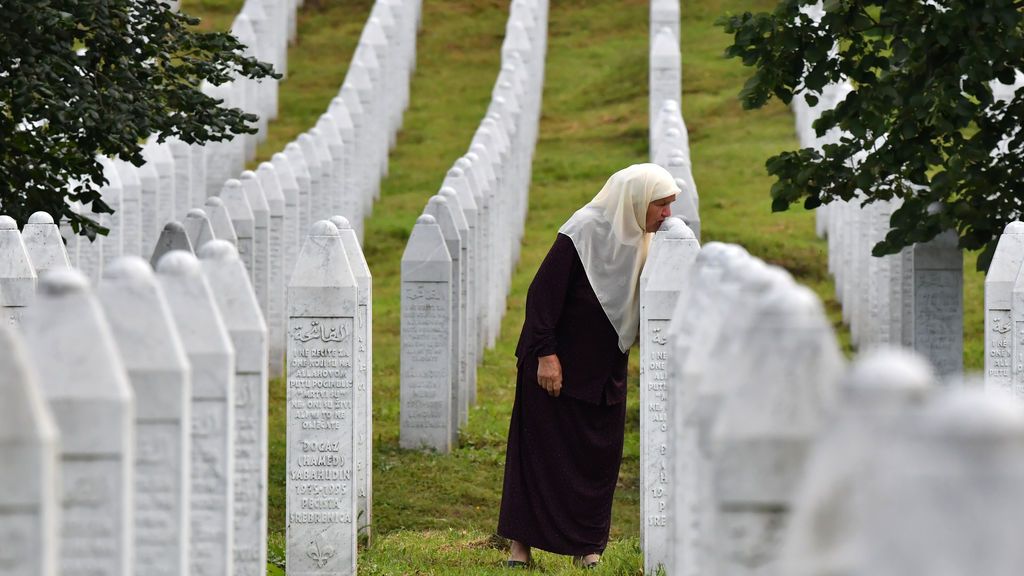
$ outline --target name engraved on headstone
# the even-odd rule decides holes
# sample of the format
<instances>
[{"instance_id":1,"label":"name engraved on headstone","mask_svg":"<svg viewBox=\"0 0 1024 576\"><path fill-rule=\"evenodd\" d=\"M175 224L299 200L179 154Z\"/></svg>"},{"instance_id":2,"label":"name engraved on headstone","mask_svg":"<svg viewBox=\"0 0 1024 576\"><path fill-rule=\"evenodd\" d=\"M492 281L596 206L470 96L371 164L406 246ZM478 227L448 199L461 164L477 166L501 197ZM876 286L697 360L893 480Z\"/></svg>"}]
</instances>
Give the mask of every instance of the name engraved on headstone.
<instances>
[{"instance_id":1,"label":"name engraved on headstone","mask_svg":"<svg viewBox=\"0 0 1024 576\"><path fill-rule=\"evenodd\" d=\"M915 318L914 323L914 333L915 349L930 359L939 374L948 374L959 373L962 369L962 331L957 334L954 328L962 326L962 307L950 305L961 298L961 271L946 271L928 270L917 272L917 282L914 293Z\"/></svg>"}]
</instances>

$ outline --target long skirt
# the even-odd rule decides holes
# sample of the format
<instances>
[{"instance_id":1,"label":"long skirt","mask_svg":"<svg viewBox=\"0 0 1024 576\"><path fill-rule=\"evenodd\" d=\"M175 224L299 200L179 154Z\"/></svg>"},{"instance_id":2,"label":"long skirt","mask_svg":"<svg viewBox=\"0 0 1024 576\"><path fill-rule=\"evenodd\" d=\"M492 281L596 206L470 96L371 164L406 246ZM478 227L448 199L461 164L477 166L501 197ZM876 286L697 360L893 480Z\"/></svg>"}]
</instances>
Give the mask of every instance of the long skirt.
<instances>
[{"instance_id":1,"label":"long skirt","mask_svg":"<svg viewBox=\"0 0 1024 576\"><path fill-rule=\"evenodd\" d=\"M613 405L596 405L565 396L552 397L536 383L536 360L520 364L508 439L503 493L498 526L498 535L553 553L576 556L603 552L608 540L613 497L621 462L624 437L625 402Z\"/></svg>"}]
</instances>

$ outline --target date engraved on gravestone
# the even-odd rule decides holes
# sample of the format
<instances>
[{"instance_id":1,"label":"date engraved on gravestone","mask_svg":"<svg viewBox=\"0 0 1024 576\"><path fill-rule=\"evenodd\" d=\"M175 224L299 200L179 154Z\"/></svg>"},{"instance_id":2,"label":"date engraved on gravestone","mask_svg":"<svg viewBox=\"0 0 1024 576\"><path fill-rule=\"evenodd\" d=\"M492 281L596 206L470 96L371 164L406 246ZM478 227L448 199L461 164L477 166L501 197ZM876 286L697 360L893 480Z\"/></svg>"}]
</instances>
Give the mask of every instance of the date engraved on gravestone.
<instances>
[{"instance_id":1,"label":"date engraved on gravestone","mask_svg":"<svg viewBox=\"0 0 1024 576\"><path fill-rule=\"evenodd\" d=\"M450 418L447 397L450 393L451 378L447 345L450 340L449 297L447 283L416 282L404 282L402 288L406 304L403 308L403 355L401 380L404 388L409 391L409 398L402 406L402 427L412 429L446 429L445 421Z\"/></svg>"},{"instance_id":2,"label":"date engraved on gravestone","mask_svg":"<svg viewBox=\"0 0 1024 576\"><path fill-rule=\"evenodd\" d=\"M228 488L227 483L229 462L224 441L228 436L227 419L227 408L224 401L211 399L194 399L192 406L192 493L191 544L190 575L221 576L224 572L226 550L223 545L230 527L225 524Z\"/></svg>"},{"instance_id":3,"label":"date engraved on gravestone","mask_svg":"<svg viewBox=\"0 0 1024 576\"><path fill-rule=\"evenodd\" d=\"M302 545L302 554L288 557L300 559L296 566L289 563L289 571L304 574L334 573L344 569L346 559L353 557L355 550L341 550L349 541L354 519L353 396L354 375L352 318L293 318L288 325L288 466L287 471L289 546Z\"/></svg>"},{"instance_id":4,"label":"date engraved on gravestone","mask_svg":"<svg viewBox=\"0 0 1024 576\"><path fill-rule=\"evenodd\" d=\"M117 495L126 487L120 485L121 464L115 458L97 460L63 460L61 470L64 492L61 550L61 574L68 576L92 576L100 574L118 574L123 569L118 563L120 556L120 515L125 512L117 507L121 500Z\"/></svg>"}]
</instances>

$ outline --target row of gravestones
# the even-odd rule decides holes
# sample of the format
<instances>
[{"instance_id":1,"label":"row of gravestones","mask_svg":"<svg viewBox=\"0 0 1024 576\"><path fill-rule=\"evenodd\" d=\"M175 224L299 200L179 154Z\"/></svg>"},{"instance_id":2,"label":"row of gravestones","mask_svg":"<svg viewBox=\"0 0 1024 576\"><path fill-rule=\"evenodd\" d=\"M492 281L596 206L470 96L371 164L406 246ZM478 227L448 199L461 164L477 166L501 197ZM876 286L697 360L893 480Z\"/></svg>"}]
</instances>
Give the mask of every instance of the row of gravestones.
<instances>
[{"instance_id":1,"label":"row of gravestones","mask_svg":"<svg viewBox=\"0 0 1024 576\"><path fill-rule=\"evenodd\" d=\"M679 42L680 15L679 0L652 0L650 7L650 29L651 39L649 69L649 160L665 168L671 173L682 192L671 206L672 213L680 216L699 239L700 235L699 197L693 175L688 133L679 105L682 89L681 52Z\"/></svg>"},{"instance_id":2,"label":"row of gravestones","mask_svg":"<svg viewBox=\"0 0 1024 576\"><path fill-rule=\"evenodd\" d=\"M1022 264L1024 260L1024 223L1012 222L1006 227L1001 235L985 278L985 386L1010 392L1019 396L1024 395L1024 278Z\"/></svg>"},{"instance_id":3,"label":"row of gravestones","mask_svg":"<svg viewBox=\"0 0 1024 576\"><path fill-rule=\"evenodd\" d=\"M446 453L458 444L459 429L468 422L469 407L476 403L476 369L486 347L492 346L498 333L525 220L533 154L536 142L544 71L548 9L546 0L515 0L511 3L502 50L502 67L495 84L490 104L467 151L446 174L439 193L429 199L409 238L403 257L401 273L400 446L410 449L426 448Z\"/></svg>"},{"instance_id":4,"label":"row of gravestones","mask_svg":"<svg viewBox=\"0 0 1024 576\"><path fill-rule=\"evenodd\" d=\"M278 79L265 79L258 82L235 75L234 79L219 86L205 84L201 87L204 93L234 107L258 116L258 133L235 136L231 141L190 145L176 138L161 139L154 135L143 147L144 164L138 167L119 159L100 158L106 182L99 187L103 201L114 210L114 214L88 214L110 230L109 234L92 242L76 237L67 226L63 232L69 243L69 253L73 264L87 273L94 282L101 277L103 263L108 264L123 254L138 255L152 253L162 223L172 220L183 220L191 207L201 205L208 195L214 195L230 174L239 174L247 161L254 159L257 143L266 139L268 121L278 117ZM287 74L287 48L290 40L294 40L297 4L293 1L247 0L233 22L231 32L242 42L247 55L272 64L275 70ZM81 214L89 208L75 202L71 208Z\"/></svg>"},{"instance_id":5,"label":"row of gravestones","mask_svg":"<svg viewBox=\"0 0 1024 576\"><path fill-rule=\"evenodd\" d=\"M300 243L300 231L307 230L313 221L336 214L346 217L361 238L363 222L380 190L380 181L386 173L388 156L408 102L408 82L414 61L416 32L420 8L418 0L380 0L374 4L341 89L314 126L254 171L237 171L253 155L241 152L254 141L241 137L199 148L173 139L160 144L153 140L143 149L147 162L139 168L123 161L103 159L107 182L102 188L103 198L116 212L101 216L101 223L110 228L110 234L92 241L64 230L72 265L84 271L95 283L102 276L103 267L122 255L153 255L153 263L165 250L190 244L194 250L213 237L235 242L250 274L271 333L271 376L281 375L285 338L284 294L287 275Z\"/></svg>"},{"instance_id":6,"label":"row of gravestones","mask_svg":"<svg viewBox=\"0 0 1024 576\"><path fill-rule=\"evenodd\" d=\"M0 356L8 369L0 380L0 390L8 400L0 413L0 458L9 464L0 471L0 533L13 545L0 558L2 573L50 576L86 574L233 575L266 573L268 332L250 276L233 243L215 238L198 248L198 258L189 250L174 249L159 257L156 275L143 259L127 255L109 265L95 291L84 274L70 267L57 226L36 216L22 239L12 218L0 217L0 261L23 268L20 281L0 280L0 290L38 291L31 305L18 311L16 328L0 327ZM334 508L341 492L320 491L317 482L302 484L291 480L317 480L340 461L349 469L345 493L353 507L348 526L353 544L358 530L369 526L371 409L369 392L371 279L354 230L338 215L328 225L339 250L327 262L310 260L308 244L299 257L290 296L290 342L308 342L312 333L348 344L346 397L329 395L326 384L340 358L289 349L289 413L298 408L303 429L327 435L316 443L289 429L289 510L289 535L311 512ZM311 281L325 286L323 271L342 267L353 315L342 334L318 332L320 323L298 327L310 313L325 313L304 299ZM347 404L345 436L327 423Z\"/></svg>"},{"instance_id":7,"label":"row of gravestones","mask_svg":"<svg viewBox=\"0 0 1024 576\"><path fill-rule=\"evenodd\" d=\"M1014 574L1024 568L1024 555L1009 533L1024 504L1018 466L1024 453L1024 410L1018 400L971 384L935 391L932 369L924 359L902 350L881 348L867 352L847 370L823 306L812 291L795 283L788 273L748 255L740 246L710 243L702 247L681 221L672 217L655 236L641 281L641 389L648 393L651 432L641 442L645 572L654 574L660 567L669 575L786 575Z\"/></svg>"},{"instance_id":8,"label":"row of gravestones","mask_svg":"<svg viewBox=\"0 0 1024 576\"><path fill-rule=\"evenodd\" d=\"M843 321L849 324L852 342L861 349L879 345L905 346L923 354L943 376L962 373L963 325L962 277L963 261L955 232L949 231L929 242L905 248L902 253L874 258L871 253L875 244L884 239L889 229L891 215L901 206L898 199L865 202L865 195L846 201L836 201L818 208L816 214L816 232L828 241L828 268L834 279L836 296L841 305ZM825 86L812 107L800 94L791 101L800 147L820 149L827 144L838 142L841 134L837 129L819 136L813 125L823 112L837 106L854 89L848 81ZM801 6L801 13L818 22L824 13L823 4Z\"/></svg>"},{"instance_id":9,"label":"row of gravestones","mask_svg":"<svg viewBox=\"0 0 1024 576\"><path fill-rule=\"evenodd\" d=\"M3 416L6 426L0 432L0 457L7 463L0 472L0 528L9 547L2 564L5 574L120 574L262 574L265 569L267 330L248 276L234 246L222 240L208 242L196 256L179 250L162 258L157 275L139 256L126 256L111 263L95 288L83 274L69 266L56 225L37 222L25 234L47 237L43 253L35 240L23 243L12 219L1 217L3 261L10 262L17 246L30 267L46 254L50 259L39 279L35 301L20 313L16 327L3 327ZM36 290L34 276L21 287Z\"/></svg>"}]
</instances>

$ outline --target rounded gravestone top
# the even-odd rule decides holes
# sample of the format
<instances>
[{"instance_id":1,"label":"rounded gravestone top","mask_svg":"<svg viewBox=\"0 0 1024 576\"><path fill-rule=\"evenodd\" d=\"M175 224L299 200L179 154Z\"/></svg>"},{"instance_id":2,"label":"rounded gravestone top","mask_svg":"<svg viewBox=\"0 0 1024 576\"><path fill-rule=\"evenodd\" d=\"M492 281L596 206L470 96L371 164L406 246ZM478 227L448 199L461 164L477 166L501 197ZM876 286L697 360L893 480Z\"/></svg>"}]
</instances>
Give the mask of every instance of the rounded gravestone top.
<instances>
[{"instance_id":1,"label":"rounded gravestone top","mask_svg":"<svg viewBox=\"0 0 1024 576\"><path fill-rule=\"evenodd\" d=\"M670 240L683 240L696 239L694 232L689 228L681 218L675 217L671 217L662 224L663 234L663 238ZM669 223L669 220L674 220L675 222Z\"/></svg>"},{"instance_id":2,"label":"rounded gravestone top","mask_svg":"<svg viewBox=\"0 0 1024 576\"><path fill-rule=\"evenodd\" d=\"M447 206L449 204L448 199L444 197L439 195L434 195L428 200L428 204L439 204Z\"/></svg>"},{"instance_id":3,"label":"rounded gravestone top","mask_svg":"<svg viewBox=\"0 0 1024 576\"><path fill-rule=\"evenodd\" d=\"M272 163L267 161L263 161L265 162L261 162L257 168L257 172L276 172L276 169Z\"/></svg>"},{"instance_id":4,"label":"rounded gravestone top","mask_svg":"<svg viewBox=\"0 0 1024 576\"><path fill-rule=\"evenodd\" d=\"M223 201L221 198L214 196L208 197L206 201L206 205L218 207L223 206Z\"/></svg>"},{"instance_id":5,"label":"rounded gravestone top","mask_svg":"<svg viewBox=\"0 0 1024 576\"><path fill-rule=\"evenodd\" d=\"M468 157L469 155L467 154L457 159L455 163L455 167L463 170L467 167L471 167L473 159Z\"/></svg>"},{"instance_id":6,"label":"rounded gravestone top","mask_svg":"<svg viewBox=\"0 0 1024 576\"><path fill-rule=\"evenodd\" d=\"M676 148L671 150L670 150L669 154L670 160L679 159L686 160L686 154L684 150L680 148Z\"/></svg>"},{"instance_id":7,"label":"rounded gravestone top","mask_svg":"<svg viewBox=\"0 0 1024 576\"><path fill-rule=\"evenodd\" d=\"M665 131L665 137L676 138L681 136L681 131L676 127L671 127Z\"/></svg>"},{"instance_id":8,"label":"rounded gravestone top","mask_svg":"<svg viewBox=\"0 0 1024 576\"><path fill-rule=\"evenodd\" d=\"M10 216L2 215L0 218L0 230L17 230L17 224L15 220Z\"/></svg>"},{"instance_id":9,"label":"rounded gravestone top","mask_svg":"<svg viewBox=\"0 0 1024 576\"><path fill-rule=\"evenodd\" d=\"M440 189L438 193L439 196L446 200L450 197L454 197L457 198L457 193L452 187L445 186Z\"/></svg>"},{"instance_id":10,"label":"rounded gravestone top","mask_svg":"<svg viewBox=\"0 0 1024 576\"><path fill-rule=\"evenodd\" d=\"M236 179L228 179L224 184L222 190L222 195L224 191L235 189L241 189L242 185L240 181Z\"/></svg>"},{"instance_id":11,"label":"rounded gravestone top","mask_svg":"<svg viewBox=\"0 0 1024 576\"><path fill-rule=\"evenodd\" d=\"M680 178L675 178L674 181L676 185L680 190L680 191L684 191L688 190L688 186L684 179Z\"/></svg>"},{"instance_id":12,"label":"rounded gravestone top","mask_svg":"<svg viewBox=\"0 0 1024 576\"><path fill-rule=\"evenodd\" d=\"M478 154L473 150L479 146L479 144L475 144L477 145L471 146L471 151L466 153L464 156L468 161L475 164L480 158Z\"/></svg>"},{"instance_id":13,"label":"rounded gravestone top","mask_svg":"<svg viewBox=\"0 0 1024 576\"><path fill-rule=\"evenodd\" d=\"M352 229L351 225L349 221L346 217L339 215L335 215L330 218L330 222L332 222L339 230Z\"/></svg>"},{"instance_id":14,"label":"rounded gravestone top","mask_svg":"<svg viewBox=\"0 0 1024 576\"><path fill-rule=\"evenodd\" d=\"M189 218L200 218L204 219L207 218L207 214L203 209L199 208L192 208L187 212L186 217Z\"/></svg>"},{"instance_id":15,"label":"rounded gravestone top","mask_svg":"<svg viewBox=\"0 0 1024 576\"><path fill-rule=\"evenodd\" d=\"M946 437L978 438L1020 437L1024 434L1024 409L1018 401L1006 394L986 392L982 389L961 388L951 390L942 394L926 409L924 417L924 426L927 431Z\"/></svg>"},{"instance_id":16,"label":"rounded gravestone top","mask_svg":"<svg viewBox=\"0 0 1024 576\"><path fill-rule=\"evenodd\" d=\"M897 393L904 392L910 393L927 391L934 381L934 373L931 366L923 357L906 349L893 347L880 347L865 352L854 362L845 379L845 383L848 388L858 391L892 391Z\"/></svg>"},{"instance_id":17,"label":"rounded gravestone top","mask_svg":"<svg viewBox=\"0 0 1024 576\"><path fill-rule=\"evenodd\" d=\"M239 180L253 180L257 179L256 173L250 170L246 170L241 173Z\"/></svg>"},{"instance_id":18,"label":"rounded gravestone top","mask_svg":"<svg viewBox=\"0 0 1024 576\"><path fill-rule=\"evenodd\" d=\"M156 268L157 272L164 275L188 277L201 275L200 264L194 255L184 250L173 250L168 252L160 258Z\"/></svg>"},{"instance_id":19,"label":"rounded gravestone top","mask_svg":"<svg viewBox=\"0 0 1024 576\"><path fill-rule=\"evenodd\" d=\"M681 155L670 155L668 162L669 166L684 166L686 163L685 157Z\"/></svg>"},{"instance_id":20,"label":"rounded gravestone top","mask_svg":"<svg viewBox=\"0 0 1024 576\"><path fill-rule=\"evenodd\" d=\"M176 233L186 234L185 228L182 223L175 220L173 221L167 222L163 228L164 231Z\"/></svg>"},{"instance_id":21,"label":"rounded gravestone top","mask_svg":"<svg viewBox=\"0 0 1024 576\"><path fill-rule=\"evenodd\" d=\"M235 261L239 258L236 247L231 243L225 240L210 240L199 248L198 257L203 260L209 260L225 262Z\"/></svg>"},{"instance_id":22,"label":"rounded gravestone top","mask_svg":"<svg viewBox=\"0 0 1024 576\"><path fill-rule=\"evenodd\" d=\"M278 152L273 154L271 158L276 161L280 162L284 162L288 160L288 157L282 152Z\"/></svg>"},{"instance_id":23,"label":"rounded gravestone top","mask_svg":"<svg viewBox=\"0 0 1024 576\"><path fill-rule=\"evenodd\" d=\"M55 224L53 217L48 213L43 211L39 211L32 214L29 218L28 223L31 224Z\"/></svg>"},{"instance_id":24,"label":"rounded gravestone top","mask_svg":"<svg viewBox=\"0 0 1024 576\"><path fill-rule=\"evenodd\" d=\"M670 112L678 110L679 108L678 102L673 99L668 99L662 102L661 111L665 111Z\"/></svg>"},{"instance_id":25,"label":"rounded gravestone top","mask_svg":"<svg viewBox=\"0 0 1024 576\"><path fill-rule=\"evenodd\" d=\"M416 221L416 225L437 225L437 222L434 216L427 214L423 214L418 217Z\"/></svg>"},{"instance_id":26,"label":"rounded gravestone top","mask_svg":"<svg viewBox=\"0 0 1024 576\"><path fill-rule=\"evenodd\" d=\"M133 256L129 255L116 259L113 263L108 266L104 267L103 276L104 280L138 282L143 282L151 280L153 273L150 264L138 256Z\"/></svg>"},{"instance_id":27,"label":"rounded gravestone top","mask_svg":"<svg viewBox=\"0 0 1024 576\"><path fill-rule=\"evenodd\" d=\"M297 142L293 141L288 143L285 147L285 151L301 152L301 148Z\"/></svg>"},{"instance_id":28,"label":"rounded gravestone top","mask_svg":"<svg viewBox=\"0 0 1024 576\"><path fill-rule=\"evenodd\" d=\"M331 236L340 237L340 233L337 227L333 223L328 220L321 220L316 222L311 226L310 233L311 236Z\"/></svg>"},{"instance_id":29,"label":"rounded gravestone top","mask_svg":"<svg viewBox=\"0 0 1024 576\"><path fill-rule=\"evenodd\" d=\"M1003 234L1024 234L1024 222L1015 221L1009 223L1004 229Z\"/></svg>"},{"instance_id":30,"label":"rounded gravestone top","mask_svg":"<svg viewBox=\"0 0 1024 576\"><path fill-rule=\"evenodd\" d=\"M471 153L479 151L487 151L487 148L483 144L479 143L475 143L470 146ZM486 128L480 128L478 132L484 134L490 135L490 131Z\"/></svg>"},{"instance_id":31,"label":"rounded gravestone top","mask_svg":"<svg viewBox=\"0 0 1024 576\"><path fill-rule=\"evenodd\" d=\"M464 171L460 166L456 165L448 170L447 175L453 177L464 177Z\"/></svg>"},{"instance_id":32,"label":"rounded gravestone top","mask_svg":"<svg viewBox=\"0 0 1024 576\"><path fill-rule=\"evenodd\" d=\"M52 296L59 296L86 292L89 288L89 280L83 273L76 269L58 268L54 268L47 271L39 280L39 289L41 294Z\"/></svg>"}]
</instances>

